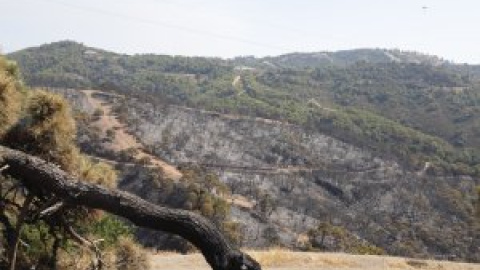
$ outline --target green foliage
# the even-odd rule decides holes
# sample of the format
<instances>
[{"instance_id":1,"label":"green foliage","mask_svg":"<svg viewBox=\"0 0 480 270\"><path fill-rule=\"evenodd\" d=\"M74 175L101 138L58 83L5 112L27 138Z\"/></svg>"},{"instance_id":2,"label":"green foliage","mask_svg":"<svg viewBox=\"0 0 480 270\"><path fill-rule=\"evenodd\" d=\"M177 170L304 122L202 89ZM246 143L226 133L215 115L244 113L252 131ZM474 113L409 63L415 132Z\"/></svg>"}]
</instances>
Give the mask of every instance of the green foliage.
<instances>
[{"instance_id":1,"label":"green foliage","mask_svg":"<svg viewBox=\"0 0 480 270\"><path fill-rule=\"evenodd\" d=\"M362 110L353 109L342 111L314 111L309 124L322 131L357 145L365 145L372 150L379 153L392 154L406 163L416 167L421 166L427 161L435 161L454 160L456 155L454 148L441 139L427 135L416 130L401 125L396 122Z\"/></svg>"},{"instance_id":2,"label":"green foliage","mask_svg":"<svg viewBox=\"0 0 480 270\"><path fill-rule=\"evenodd\" d=\"M37 265L46 266L51 259L53 248L54 239L50 233L48 225L43 222L39 222L34 224L27 224L23 227L22 231L21 236L22 241L28 245L26 248L20 250L24 251L21 255L21 263L28 265Z\"/></svg>"},{"instance_id":3,"label":"green foliage","mask_svg":"<svg viewBox=\"0 0 480 270\"><path fill-rule=\"evenodd\" d=\"M89 228L89 232L94 235L100 239L103 239L102 244L105 247L110 247L114 246L118 243L119 239L123 237L130 238L133 236L133 231L131 227L125 224L125 222L121 220L116 217L109 214L105 214L101 219L96 222Z\"/></svg>"},{"instance_id":4,"label":"green foliage","mask_svg":"<svg viewBox=\"0 0 480 270\"><path fill-rule=\"evenodd\" d=\"M198 57L180 57L145 55L125 56L86 47L77 43L66 41L40 47L38 51L34 50L28 50L10 55L13 58L22 63L25 80L31 85L82 88L93 87L112 90L157 93L163 93L167 99L176 100L182 99L186 92L194 87L195 83L219 76L232 68L223 64L219 59L210 59Z\"/></svg>"}]
</instances>

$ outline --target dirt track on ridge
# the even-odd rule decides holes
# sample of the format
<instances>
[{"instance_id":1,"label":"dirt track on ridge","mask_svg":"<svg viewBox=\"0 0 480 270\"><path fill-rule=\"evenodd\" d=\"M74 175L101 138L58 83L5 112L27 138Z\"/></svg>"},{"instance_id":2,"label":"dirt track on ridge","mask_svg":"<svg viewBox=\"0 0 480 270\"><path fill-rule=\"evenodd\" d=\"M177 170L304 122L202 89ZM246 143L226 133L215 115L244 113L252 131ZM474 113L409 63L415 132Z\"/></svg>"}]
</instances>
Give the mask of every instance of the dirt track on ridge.
<instances>
[{"instance_id":1,"label":"dirt track on ridge","mask_svg":"<svg viewBox=\"0 0 480 270\"><path fill-rule=\"evenodd\" d=\"M175 166L169 164L155 156L145 152L143 149L143 145L132 135L128 133L125 126L121 123L119 121L112 112L112 106L106 103L99 98L94 97L94 93L101 93L100 91L92 90L83 90L90 104L95 108L101 109L103 113L100 117L94 124L101 132L104 137L106 134L107 130L113 130L115 135L112 142L107 144L107 147L112 150L117 152L131 148L135 149L136 151L135 159L140 160L144 158L148 158L151 164L162 168L166 176L172 179L177 180L181 178L182 174L177 170Z\"/></svg>"}]
</instances>

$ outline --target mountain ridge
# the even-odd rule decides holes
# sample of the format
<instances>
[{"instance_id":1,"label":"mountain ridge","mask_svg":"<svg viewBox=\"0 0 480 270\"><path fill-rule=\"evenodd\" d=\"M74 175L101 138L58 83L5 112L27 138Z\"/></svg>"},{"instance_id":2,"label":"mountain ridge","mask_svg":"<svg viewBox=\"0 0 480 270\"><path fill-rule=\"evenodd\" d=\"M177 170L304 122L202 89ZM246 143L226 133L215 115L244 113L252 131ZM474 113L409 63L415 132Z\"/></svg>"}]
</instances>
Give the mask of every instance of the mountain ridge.
<instances>
[{"instance_id":1,"label":"mountain ridge","mask_svg":"<svg viewBox=\"0 0 480 270\"><path fill-rule=\"evenodd\" d=\"M419 167L423 167L425 162L433 160L425 158L433 153L434 159L442 163L441 167L457 167L453 171L465 170L460 163L475 167L480 157L473 149L480 145L480 111L477 105L480 101L480 84L469 74L451 69L450 66L391 61L374 63L357 61L349 65L326 66L311 68L297 67L293 64L287 68L257 67L239 70L237 64L217 58L199 58L159 55L122 55L88 47L76 42L66 41L46 45L8 55L22 66L24 81L33 86L85 88L104 89L156 101L207 110L280 120L317 128L356 143L383 151L391 151ZM394 146L399 139L423 144L429 140L420 139L422 135L416 131L445 140L428 146L408 146L406 155L399 153ZM376 49L381 59L385 59L385 50ZM353 52L341 52L345 60ZM358 50L362 56L371 51ZM449 148L455 148L458 153L454 154ZM321 108L334 109L328 112ZM413 137L406 140L402 136ZM399 138L398 131L402 132Z\"/></svg>"},{"instance_id":2,"label":"mountain ridge","mask_svg":"<svg viewBox=\"0 0 480 270\"><path fill-rule=\"evenodd\" d=\"M307 52L294 52L271 56L255 57L257 56L238 56L226 58L207 56L190 56L174 55L158 53L136 53L130 54L111 51L89 46L82 42L78 42L73 40L62 40L36 46L32 46L10 52L6 55L13 55L20 52L59 46L63 47L70 46L82 46L86 52L91 54L98 53L105 53L114 54L119 56L152 55L178 57L198 58L221 59L225 61L229 61L234 63L238 62L242 62L242 59L260 61L265 61L272 60L276 62L288 62L288 60L296 57L317 59L321 62L326 60L328 64L335 64L337 58L340 62L339 65L352 64L359 61L374 62L380 63L389 62L422 63L435 64L439 65L448 63L453 64L455 62L446 60L441 57L415 51L381 48L365 48L347 49L327 51ZM305 67L313 67L317 65L305 65Z\"/></svg>"},{"instance_id":3,"label":"mountain ridge","mask_svg":"<svg viewBox=\"0 0 480 270\"><path fill-rule=\"evenodd\" d=\"M414 63L419 64L444 65L452 63L437 56L424 54L413 51L403 51L396 49L392 49L366 48L364 49L356 49L333 51L327 51L306 53L302 52L291 53L275 56L262 57L258 58L254 57L241 57L233 58L232 62L237 63L248 63L257 66L261 65L280 68L313 68L332 65L335 66L346 66L354 64L357 62L382 63L388 63L392 62L401 63Z\"/></svg>"}]
</instances>

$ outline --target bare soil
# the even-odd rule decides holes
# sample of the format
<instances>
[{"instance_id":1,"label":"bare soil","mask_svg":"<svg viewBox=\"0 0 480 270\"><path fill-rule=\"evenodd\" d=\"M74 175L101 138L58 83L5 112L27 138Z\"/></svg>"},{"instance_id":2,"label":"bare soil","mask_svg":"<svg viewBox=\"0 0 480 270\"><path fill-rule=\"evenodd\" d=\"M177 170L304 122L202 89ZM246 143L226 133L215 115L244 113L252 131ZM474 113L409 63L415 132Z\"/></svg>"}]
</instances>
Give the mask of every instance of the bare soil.
<instances>
[{"instance_id":1,"label":"bare soil","mask_svg":"<svg viewBox=\"0 0 480 270\"><path fill-rule=\"evenodd\" d=\"M143 149L143 145L132 135L128 133L126 127L121 123L119 121L113 113L111 104L106 103L100 99L95 97L94 93L102 93L95 90L83 90L83 92L87 97L89 103L95 108L101 109L103 112L99 120L94 123L95 126L99 128L103 136L106 136L107 130L113 130L115 135L113 141L107 144L106 147L117 152L129 149L135 149L136 151L135 159L140 160L144 158L148 158L153 166L161 167L166 176L172 179L177 180L181 178L182 174L173 166L155 156L145 152Z\"/></svg>"}]
</instances>

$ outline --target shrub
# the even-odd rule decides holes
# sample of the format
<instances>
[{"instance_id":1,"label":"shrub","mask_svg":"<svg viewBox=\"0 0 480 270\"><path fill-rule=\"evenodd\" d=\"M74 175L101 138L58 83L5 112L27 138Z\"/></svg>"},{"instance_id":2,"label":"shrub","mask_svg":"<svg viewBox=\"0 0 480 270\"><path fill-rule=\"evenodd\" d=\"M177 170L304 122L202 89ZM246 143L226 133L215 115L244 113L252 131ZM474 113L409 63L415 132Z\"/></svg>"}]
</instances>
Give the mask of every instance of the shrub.
<instances>
[{"instance_id":1,"label":"shrub","mask_svg":"<svg viewBox=\"0 0 480 270\"><path fill-rule=\"evenodd\" d=\"M115 246L117 243L119 238L128 238L132 237L132 228L124 223L124 222L116 217L109 214L106 214L98 221L93 224L91 229L91 233L95 235L99 238L103 239L102 246L108 247Z\"/></svg>"},{"instance_id":2,"label":"shrub","mask_svg":"<svg viewBox=\"0 0 480 270\"><path fill-rule=\"evenodd\" d=\"M145 270L150 268L148 257L147 253L138 245L130 238L123 237L119 239L114 251L115 257L114 261L116 269L121 270Z\"/></svg>"},{"instance_id":3,"label":"shrub","mask_svg":"<svg viewBox=\"0 0 480 270\"><path fill-rule=\"evenodd\" d=\"M84 180L90 183L97 184L101 185L108 188L112 188L116 187L117 175L116 171L109 165L105 163L101 162L96 162L98 163L93 162L90 158L83 156L79 158L79 164L78 169L80 177Z\"/></svg>"},{"instance_id":4,"label":"shrub","mask_svg":"<svg viewBox=\"0 0 480 270\"><path fill-rule=\"evenodd\" d=\"M67 101L60 96L43 91L36 91L27 99L26 115L6 136L7 143L12 146L34 155L38 156L50 162L57 164L64 170L68 172L76 172L77 164L79 155L79 151L75 145L76 127Z\"/></svg>"},{"instance_id":5,"label":"shrub","mask_svg":"<svg viewBox=\"0 0 480 270\"><path fill-rule=\"evenodd\" d=\"M2 58L0 58L0 139L5 133L18 119L21 107L21 95L17 88L18 81L6 69L6 61Z\"/></svg>"}]
</instances>

